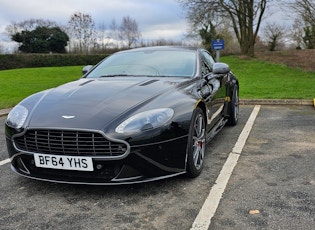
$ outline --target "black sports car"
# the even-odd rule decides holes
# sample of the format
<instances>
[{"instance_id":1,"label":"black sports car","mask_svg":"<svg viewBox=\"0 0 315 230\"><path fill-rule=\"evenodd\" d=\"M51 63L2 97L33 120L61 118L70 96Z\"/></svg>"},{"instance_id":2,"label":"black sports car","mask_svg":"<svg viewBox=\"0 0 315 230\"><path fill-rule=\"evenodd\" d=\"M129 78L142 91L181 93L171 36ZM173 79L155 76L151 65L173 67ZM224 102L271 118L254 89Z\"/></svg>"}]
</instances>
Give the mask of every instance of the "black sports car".
<instances>
[{"instance_id":1,"label":"black sports car","mask_svg":"<svg viewBox=\"0 0 315 230\"><path fill-rule=\"evenodd\" d=\"M236 125L238 118L239 84L237 79L226 64L215 62L210 54L205 49L182 47L147 47L118 52L105 59L94 67L88 66L83 69L84 75L78 80L33 95L25 99L13 108L7 118L5 128L7 147L13 171L26 177L55 182L89 184L125 184L156 180L186 173L192 177L198 176L203 169L206 144L225 124Z\"/></svg>"}]
</instances>

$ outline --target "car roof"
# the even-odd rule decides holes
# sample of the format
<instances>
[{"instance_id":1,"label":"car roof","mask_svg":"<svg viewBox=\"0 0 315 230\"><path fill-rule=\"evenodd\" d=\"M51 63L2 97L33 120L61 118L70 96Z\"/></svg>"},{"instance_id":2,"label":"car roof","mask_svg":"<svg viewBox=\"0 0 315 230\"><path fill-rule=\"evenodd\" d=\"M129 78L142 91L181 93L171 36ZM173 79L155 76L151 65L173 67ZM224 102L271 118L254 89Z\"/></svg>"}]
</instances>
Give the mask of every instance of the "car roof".
<instances>
[{"instance_id":1,"label":"car roof","mask_svg":"<svg viewBox=\"0 0 315 230\"><path fill-rule=\"evenodd\" d=\"M166 50L189 50L196 51L200 49L200 48L195 47L183 46L149 46L151 47L147 47L135 48L118 52L119 53L139 51L149 51Z\"/></svg>"}]
</instances>

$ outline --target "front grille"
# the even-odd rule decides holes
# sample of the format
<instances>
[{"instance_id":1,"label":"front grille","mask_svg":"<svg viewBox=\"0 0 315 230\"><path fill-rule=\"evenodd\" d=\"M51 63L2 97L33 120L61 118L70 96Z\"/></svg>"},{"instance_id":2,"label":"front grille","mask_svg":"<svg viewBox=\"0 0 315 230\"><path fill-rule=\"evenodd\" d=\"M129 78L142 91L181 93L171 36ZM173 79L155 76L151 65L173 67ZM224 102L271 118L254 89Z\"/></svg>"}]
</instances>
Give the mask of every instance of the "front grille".
<instances>
[{"instance_id":1,"label":"front grille","mask_svg":"<svg viewBox=\"0 0 315 230\"><path fill-rule=\"evenodd\" d=\"M14 138L15 145L20 151L24 151L33 153L37 153L59 155L68 155L91 156L114 157L118 157L123 155L127 153L128 148L126 144L122 142L116 141L110 141L100 133L96 132L84 131L60 130L27 130L25 134Z\"/></svg>"}]
</instances>

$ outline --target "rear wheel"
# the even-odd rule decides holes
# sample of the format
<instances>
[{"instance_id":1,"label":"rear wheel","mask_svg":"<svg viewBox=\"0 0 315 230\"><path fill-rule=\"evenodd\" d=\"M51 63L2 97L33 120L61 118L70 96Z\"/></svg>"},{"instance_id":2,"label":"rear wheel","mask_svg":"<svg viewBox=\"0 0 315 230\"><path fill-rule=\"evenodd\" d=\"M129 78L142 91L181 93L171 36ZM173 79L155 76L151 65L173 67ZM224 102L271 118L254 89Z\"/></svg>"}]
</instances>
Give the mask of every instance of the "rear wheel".
<instances>
[{"instance_id":1,"label":"rear wheel","mask_svg":"<svg viewBox=\"0 0 315 230\"><path fill-rule=\"evenodd\" d=\"M229 116L227 124L231 126L235 126L238 122L239 112L239 98L238 87L236 84L233 90L233 95L229 104Z\"/></svg>"},{"instance_id":2,"label":"rear wheel","mask_svg":"<svg viewBox=\"0 0 315 230\"><path fill-rule=\"evenodd\" d=\"M201 172L203 168L204 164L204 160L206 145L206 128L205 117L203 112L201 108L197 107L199 108L196 108L193 114L190 126L189 136L187 148L187 172L188 176L193 177L197 177Z\"/></svg>"}]
</instances>

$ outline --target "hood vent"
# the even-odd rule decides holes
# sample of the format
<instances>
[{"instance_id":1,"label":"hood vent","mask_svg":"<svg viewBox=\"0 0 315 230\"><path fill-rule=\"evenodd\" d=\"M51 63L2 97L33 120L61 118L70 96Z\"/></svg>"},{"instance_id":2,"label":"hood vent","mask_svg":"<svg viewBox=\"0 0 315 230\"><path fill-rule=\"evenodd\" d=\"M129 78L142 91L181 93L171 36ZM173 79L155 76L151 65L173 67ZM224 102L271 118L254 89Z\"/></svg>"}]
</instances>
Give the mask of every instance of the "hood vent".
<instances>
[{"instance_id":1,"label":"hood vent","mask_svg":"<svg viewBox=\"0 0 315 230\"><path fill-rule=\"evenodd\" d=\"M145 86L153 83L158 81L160 80L152 80L148 81L140 85L141 86Z\"/></svg>"},{"instance_id":2,"label":"hood vent","mask_svg":"<svg viewBox=\"0 0 315 230\"><path fill-rule=\"evenodd\" d=\"M80 84L79 86L82 86L94 81L95 80L90 80L85 82Z\"/></svg>"}]
</instances>

